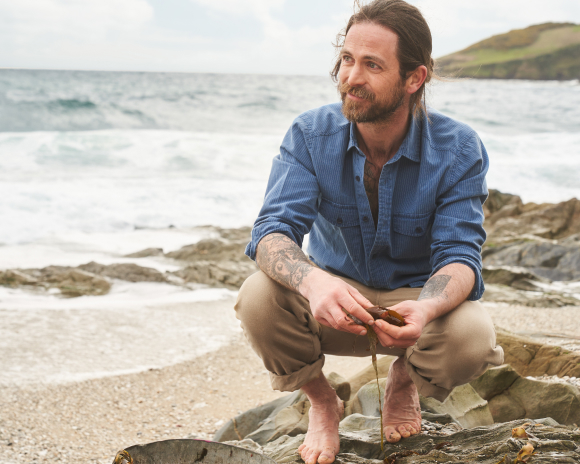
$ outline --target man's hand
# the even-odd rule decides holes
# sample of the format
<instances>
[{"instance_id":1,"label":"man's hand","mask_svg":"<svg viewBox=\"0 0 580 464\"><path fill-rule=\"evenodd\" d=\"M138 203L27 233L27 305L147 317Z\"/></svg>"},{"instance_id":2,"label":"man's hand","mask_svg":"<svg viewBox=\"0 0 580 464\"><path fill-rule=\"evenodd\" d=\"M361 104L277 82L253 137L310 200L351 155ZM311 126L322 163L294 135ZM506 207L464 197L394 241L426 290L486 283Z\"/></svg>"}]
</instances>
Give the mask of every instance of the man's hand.
<instances>
[{"instance_id":1,"label":"man's hand","mask_svg":"<svg viewBox=\"0 0 580 464\"><path fill-rule=\"evenodd\" d=\"M317 321L324 325L335 329L360 335L366 335L367 331L364 327L356 324L346 315L342 308L361 321L370 325L375 323L372 316L363 309L374 306L360 292L347 283L319 269L315 268L306 278L300 290L303 296L309 300L312 313Z\"/></svg>"},{"instance_id":2,"label":"man's hand","mask_svg":"<svg viewBox=\"0 0 580 464\"><path fill-rule=\"evenodd\" d=\"M389 347L406 348L415 344L422 333L424 327L431 320L429 316L431 312L427 303L421 301L407 300L388 308L396 311L405 319L406 325L402 327L398 327L390 324L382 320L375 321L374 329L379 339L381 345Z\"/></svg>"}]
</instances>

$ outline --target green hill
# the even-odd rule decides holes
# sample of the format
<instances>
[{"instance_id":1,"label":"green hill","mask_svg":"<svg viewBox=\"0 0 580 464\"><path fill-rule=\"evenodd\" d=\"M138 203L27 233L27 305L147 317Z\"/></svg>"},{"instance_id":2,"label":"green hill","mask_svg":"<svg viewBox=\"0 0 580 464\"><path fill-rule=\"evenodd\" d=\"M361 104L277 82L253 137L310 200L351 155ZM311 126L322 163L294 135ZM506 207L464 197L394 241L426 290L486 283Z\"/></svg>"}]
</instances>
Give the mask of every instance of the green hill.
<instances>
[{"instance_id":1,"label":"green hill","mask_svg":"<svg viewBox=\"0 0 580 464\"><path fill-rule=\"evenodd\" d=\"M580 79L580 25L571 23L546 23L515 30L488 38L465 49L438 59L437 63L440 74L462 77L512 79L559 80Z\"/></svg>"}]
</instances>

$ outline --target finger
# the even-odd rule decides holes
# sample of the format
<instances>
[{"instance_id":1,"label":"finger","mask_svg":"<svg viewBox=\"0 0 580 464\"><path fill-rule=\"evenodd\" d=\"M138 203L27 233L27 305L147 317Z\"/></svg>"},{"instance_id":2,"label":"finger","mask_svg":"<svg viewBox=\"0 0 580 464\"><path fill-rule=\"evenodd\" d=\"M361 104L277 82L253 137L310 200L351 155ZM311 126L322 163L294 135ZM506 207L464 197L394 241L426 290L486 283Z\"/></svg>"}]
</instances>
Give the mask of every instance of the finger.
<instances>
[{"instance_id":1,"label":"finger","mask_svg":"<svg viewBox=\"0 0 580 464\"><path fill-rule=\"evenodd\" d=\"M366 335L367 332L365 327L357 324L353 322L351 318L347 317L343 311L340 307L335 310L331 311L331 316L334 317L334 321L338 326L338 330L340 330L358 335Z\"/></svg>"},{"instance_id":2,"label":"finger","mask_svg":"<svg viewBox=\"0 0 580 464\"><path fill-rule=\"evenodd\" d=\"M382 320L379 320L374 323L379 329L393 338L397 340L413 339L416 340L418 339L421 333L420 329L413 323L409 323L402 327L398 327L387 322Z\"/></svg>"},{"instance_id":3,"label":"finger","mask_svg":"<svg viewBox=\"0 0 580 464\"><path fill-rule=\"evenodd\" d=\"M356 288L350 286L349 291L351 295L355 300L360 305L364 308L369 308L373 306L374 306L371 302L360 293Z\"/></svg>"},{"instance_id":4,"label":"finger","mask_svg":"<svg viewBox=\"0 0 580 464\"><path fill-rule=\"evenodd\" d=\"M333 318L329 317L328 318L322 317L318 317L316 320L321 324L331 328L337 329L338 331L338 327Z\"/></svg>"},{"instance_id":5,"label":"finger","mask_svg":"<svg viewBox=\"0 0 580 464\"><path fill-rule=\"evenodd\" d=\"M351 295L348 291L347 293L340 295L337 301L339 304L351 314L360 320L364 323L371 325L374 323L373 317L366 311L363 308Z\"/></svg>"}]
</instances>

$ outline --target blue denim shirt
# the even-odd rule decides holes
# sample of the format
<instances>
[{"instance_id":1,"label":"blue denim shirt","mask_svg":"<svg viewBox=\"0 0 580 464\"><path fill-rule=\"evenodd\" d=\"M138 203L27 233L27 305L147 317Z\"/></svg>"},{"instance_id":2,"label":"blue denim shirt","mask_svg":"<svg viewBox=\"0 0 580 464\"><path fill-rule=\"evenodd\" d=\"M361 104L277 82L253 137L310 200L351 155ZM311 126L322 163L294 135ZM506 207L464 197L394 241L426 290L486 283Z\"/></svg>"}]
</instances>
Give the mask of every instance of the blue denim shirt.
<instances>
[{"instance_id":1,"label":"blue denim shirt","mask_svg":"<svg viewBox=\"0 0 580 464\"><path fill-rule=\"evenodd\" d=\"M284 139L278 156L274 158L263 206L255 223L246 253L251 259L255 259L257 245L264 236L273 233L284 234L301 246L305 234L310 233L308 251L311 260L323 269L338 275L349 277L371 287L386 289L423 286L431 275L450 263L463 263L475 272L475 286L468 299L477 301L485 290L480 272L482 265L480 250L485 240L483 203L487 197L485 175L488 169L488 155L478 135L470 127L429 109L430 122L423 118L414 119L404 141L396 154L382 169L379 184L379 217L376 231L363 181L365 156L358 146L354 126L341 114L341 102L309 111L296 118Z\"/></svg>"}]
</instances>

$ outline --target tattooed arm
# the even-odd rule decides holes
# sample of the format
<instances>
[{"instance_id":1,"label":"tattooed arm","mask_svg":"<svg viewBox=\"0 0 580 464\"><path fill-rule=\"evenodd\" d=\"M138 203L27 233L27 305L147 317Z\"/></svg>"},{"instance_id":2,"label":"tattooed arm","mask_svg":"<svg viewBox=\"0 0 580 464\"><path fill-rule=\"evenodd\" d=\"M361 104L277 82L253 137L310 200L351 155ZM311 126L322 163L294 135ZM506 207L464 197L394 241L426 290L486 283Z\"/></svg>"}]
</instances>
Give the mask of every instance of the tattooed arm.
<instances>
[{"instance_id":1,"label":"tattooed arm","mask_svg":"<svg viewBox=\"0 0 580 464\"><path fill-rule=\"evenodd\" d=\"M373 324L373 319L363 308L372 307L371 303L352 286L313 265L294 241L281 233L272 233L262 238L258 245L256 255L256 262L263 272L282 285L300 294L309 300L312 313L317 321L322 324L335 329L362 335L366 334L366 329L351 323L341 308L344 308L351 314L361 320Z\"/></svg>"},{"instance_id":2,"label":"tattooed arm","mask_svg":"<svg viewBox=\"0 0 580 464\"><path fill-rule=\"evenodd\" d=\"M304 280L315 268L295 242L283 234L278 233L274 233L264 237L258 244L256 255L256 261L261 270L277 282L288 288L304 295Z\"/></svg>"},{"instance_id":3,"label":"tattooed arm","mask_svg":"<svg viewBox=\"0 0 580 464\"><path fill-rule=\"evenodd\" d=\"M400 328L381 322L375 323L375 329L381 343L385 346L393 346L405 348L414 344L421 334L423 329L427 323L447 313L465 301L471 292L475 283L475 275L471 268L463 264L453 263L442 268L428 280L423 288L417 301L407 300L391 307L402 315L407 323L405 327Z\"/></svg>"}]
</instances>

